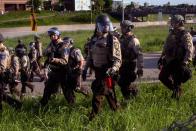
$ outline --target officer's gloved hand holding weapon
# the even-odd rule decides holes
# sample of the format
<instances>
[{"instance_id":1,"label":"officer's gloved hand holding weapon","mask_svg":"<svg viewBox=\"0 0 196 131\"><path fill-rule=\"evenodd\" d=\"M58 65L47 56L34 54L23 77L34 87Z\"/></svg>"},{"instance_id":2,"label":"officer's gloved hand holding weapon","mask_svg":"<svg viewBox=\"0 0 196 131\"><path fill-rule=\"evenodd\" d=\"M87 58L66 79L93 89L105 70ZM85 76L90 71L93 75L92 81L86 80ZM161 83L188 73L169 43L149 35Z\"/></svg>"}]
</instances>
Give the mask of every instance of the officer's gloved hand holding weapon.
<instances>
[{"instance_id":1,"label":"officer's gloved hand holding weapon","mask_svg":"<svg viewBox=\"0 0 196 131\"><path fill-rule=\"evenodd\" d=\"M112 83L113 85L113 76L115 76L116 72L114 69L110 68L106 71L106 73L105 82L107 87L109 91L112 90L113 86Z\"/></svg>"}]
</instances>

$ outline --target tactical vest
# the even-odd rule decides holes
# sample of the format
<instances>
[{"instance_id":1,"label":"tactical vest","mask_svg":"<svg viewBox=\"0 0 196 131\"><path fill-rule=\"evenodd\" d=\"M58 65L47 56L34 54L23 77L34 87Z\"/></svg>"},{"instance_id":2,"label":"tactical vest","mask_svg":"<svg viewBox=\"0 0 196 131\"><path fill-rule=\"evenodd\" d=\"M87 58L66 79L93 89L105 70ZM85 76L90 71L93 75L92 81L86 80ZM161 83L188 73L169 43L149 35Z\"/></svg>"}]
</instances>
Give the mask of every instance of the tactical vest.
<instances>
[{"instance_id":1,"label":"tactical vest","mask_svg":"<svg viewBox=\"0 0 196 131\"><path fill-rule=\"evenodd\" d=\"M51 48L52 46L51 52L54 58L61 58L62 56L62 54L60 53L62 53L60 49L65 45L63 44L65 43L61 42L59 43L56 45L55 46L52 42L51 44L52 44ZM49 65L52 70L62 70L60 69L64 68L64 66L57 64L53 63L50 63Z\"/></svg>"},{"instance_id":2,"label":"tactical vest","mask_svg":"<svg viewBox=\"0 0 196 131\"><path fill-rule=\"evenodd\" d=\"M113 36L111 34L107 34L109 35L107 36L106 41L100 41L104 39L99 40L99 38L95 43L92 48L92 54L93 66L95 67L102 68L106 68L111 66L112 64L112 57L111 59L112 55L113 41Z\"/></svg>"},{"instance_id":3,"label":"tactical vest","mask_svg":"<svg viewBox=\"0 0 196 131\"><path fill-rule=\"evenodd\" d=\"M171 41L168 42L170 42L167 49L165 51L167 57L172 58L178 61L183 61L184 58L186 54L185 45L186 44L182 43L182 36L183 36L188 32L184 30L181 31L177 33L179 34L175 34L174 32L171 32L171 36L170 37Z\"/></svg>"},{"instance_id":4,"label":"tactical vest","mask_svg":"<svg viewBox=\"0 0 196 131\"><path fill-rule=\"evenodd\" d=\"M134 43L134 38L137 38L134 36L135 35L131 36L127 39L120 38L122 39L121 42L121 48L122 58L123 62L130 62L135 60L138 56L138 55L134 48L136 48L133 46L136 46L132 43Z\"/></svg>"}]
</instances>

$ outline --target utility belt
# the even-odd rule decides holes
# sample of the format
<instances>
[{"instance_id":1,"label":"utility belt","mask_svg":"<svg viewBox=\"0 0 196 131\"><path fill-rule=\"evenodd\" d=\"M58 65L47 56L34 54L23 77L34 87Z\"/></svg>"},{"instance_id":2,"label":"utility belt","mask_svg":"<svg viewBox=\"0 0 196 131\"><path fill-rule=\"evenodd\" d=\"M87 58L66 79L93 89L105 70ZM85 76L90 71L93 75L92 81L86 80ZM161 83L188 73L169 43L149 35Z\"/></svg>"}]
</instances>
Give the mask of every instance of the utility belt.
<instances>
[{"instance_id":1,"label":"utility belt","mask_svg":"<svg viewBox=\"0 0 196 131\"><path fill-rule=\"evenodd\" d=\"M92 67L96 69L104 69L102 70L107 69L112 67L112 62L108 62L108 64L100 65L102 66L96 67L93 63L93 66Z\"/></svg>"},{"instance_id":2,"label":"utility belt","mask_svg":"<svg viewBox=\"0 0 196 131\"><path fill-rule=\"evenodd\" d=\"M122 60L122 61L123 64L127 64L132 63L137 61L137 59L128 60L130 59L124 59L126 60Z\"/></svg>"},{"instance_id":3,"label":"utility belt","mask_svg":"<svg viewBox=\"0 0 196 131\"><path fill-rule=\"evenodd\" d=\"M66 71L66 67L64 66L60 66L49 64L48 68L49 68L50 71L55 72L65 72Z\"/></svg>"}]
</instances>

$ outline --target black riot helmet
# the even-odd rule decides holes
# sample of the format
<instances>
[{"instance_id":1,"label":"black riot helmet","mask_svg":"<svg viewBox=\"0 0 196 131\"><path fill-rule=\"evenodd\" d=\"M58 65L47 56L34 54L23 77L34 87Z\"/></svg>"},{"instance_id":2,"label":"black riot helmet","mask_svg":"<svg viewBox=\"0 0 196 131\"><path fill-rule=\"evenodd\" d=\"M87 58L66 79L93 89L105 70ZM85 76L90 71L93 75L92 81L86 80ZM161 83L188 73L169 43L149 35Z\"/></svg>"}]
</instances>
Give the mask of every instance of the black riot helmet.
<instances>
[{"instance_id":1,"label":"black riot helmet","mask_svg":"<svg viewBox=\"0 0 196 131\"><path fill-rule=\"evenodd\" d=\"M16 56L21 57L25 55L26 55L27 51L27 50L26 46L22 43L18 44L15 48L15 50Z\"/></svg>"},{"instance_id":2,"label":"black riot helmet","mask_svg":"<svg viewBox=\"0 0 196 131\"><path fill-rule=\"evenodd\" d=\"M74 40L70 37L64 37L63 40L64 43L68 45L73 45L74 44Z\"/></svg>"},{"instance_id":3,"label":"black riot helmet","mask_svg":"<svg viewBox=\"0 0 196 131\"><path fill-rule=\"evenodd\" d=\"M3 42L4 42L4 38L2 34L0 32L0 43Z\"/></svg>"},{"instance_id":4,"label":"black riot helmet","mask_svg":"<svg viewBox=\"0 0 196 131\"><path fill-rule=\"evenodd\" d=\"M61 33L57 27L53 27L49 29L48 32L48 36L55 35L60 36L61 34Z\"/></svg>"},{"instance_id":5,"label":"black riot helmet","mask_svg":"<svg viewBox=\"0 0 196 131\"><path fill-rule=\"evenodd\" d=\"M113 27L112 23L109 18L106 14L103 14L99 15L96 19L96 27L98 32L105 33L113 31Z\"/></svg>"}]
</instances>

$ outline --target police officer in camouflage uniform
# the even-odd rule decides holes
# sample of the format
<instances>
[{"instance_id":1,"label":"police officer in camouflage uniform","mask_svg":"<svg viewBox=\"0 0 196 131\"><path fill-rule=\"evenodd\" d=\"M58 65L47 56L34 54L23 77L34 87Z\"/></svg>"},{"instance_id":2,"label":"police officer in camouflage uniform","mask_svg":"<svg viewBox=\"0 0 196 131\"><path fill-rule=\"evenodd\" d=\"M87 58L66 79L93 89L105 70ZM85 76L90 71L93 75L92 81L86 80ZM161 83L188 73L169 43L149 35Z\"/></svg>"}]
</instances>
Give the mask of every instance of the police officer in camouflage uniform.
<instances>
[{"instance_id":1,"label":"police officer in camouflage uniform","mask_svg":"<svg viewBox=\"0 0 196 131\"><path fill-rule=\"evenodd\" d=\"M4 101L13 107L17 109L22 107L22 103L12 98L8 95L6 94L4 90L6 89L6 85L9 83L15 83L14 74L13 76L13 71L12 71L8 68L10 68L10 57L9 52L5 45L3 44L4 40L3 36L0 32L0 110L2 110L2 101Z\"/></svg>"},{"instance_id":2,"label":"police officer in camouflage uniform","mask_svg":"<svg viewBox=\"0 0 196 131\"><path fill-rule=\"evenodd\" d=\"M118 83L121 88L121 91L125 99L129 99L131 95L131 94L135 97L138 91L136 87L136 85L130 84L136 80L137 76L140 77L143 75L143 55L141 51L140 44L139 40L137 38L133 33L132 31L134 27L134 26L131 21L127 20L125 20L120 23L122 35L120 38L121 49L122 55L122 64L119 71L120 77ZM136 68L137 66L137 70L135 73Z\"/></svg>"},{"instance_id":3,"label":"police officer in camouflage uniform","mask_svg":"<svg viewBox=\"0 0 196 131\"><path fill-rule=\"evenodd\" d=\"M87 63L91 63L93 66L95 73L95 79L92 84L92 90L93 94L92 103L92 111L89 117L90 120L99 112L103 101L103 97L105 96L106 97L111 109L115 111L117 108L117 100L116 98L113 79L111 79L119 69L121 65L121 55L120 44L117 38L111 35L109 31L113 31L112 23L107 15L101 15L96 18L97 39L94 44L91 48L91 52L89 54L87 59ZM109 76L109 82L106 81Z\"/></svg>"},{"instance_id":4,"label":"police officer in camouflage uniform","mask_svg":"<svg viewBox=\"0 0 196 131\"><path fill-rule=\"evenodd\" d=\"M30 62L30 76L29 81L33 82L31 81L33 81L34 73L35 72L40 78L40 82L44 80L44 78L41 74L41 70L40 67L38 63L38 51L35 47L35 43L34 42L30 42L29 47L29 51L28 55Z\"/></svg>"},{"instance_id":5,"label":"police officer in camouflage uniform","mask_svg":"<svg viewBox=\"0 0 196 131\"><path fill-rule=\"evenodd\" d=\"M21 98L22 100L25 95L26 91L26 87L30 88L30 89L32 93L34 89L34 87L29 81L29 75L30 63L29 58L27 54L27 49L25 45L24 45L20 40L18 44L15 48L15 55L12 60L11 67L14 69L15 75L16 78L17 76L19 80L19 76L20 77L22 85L21 92Z\"/></svg>"},{"instance_id":6,"label":"police officer in camouflage uniform","mask_svg":"<svg viewBox=\"0 0 196 131\"><path fill-rule=\"evenodd\" d=\"M35 49L37 50L37 62L39 66L40 70L42 68L41 61L42 55L43 57L42 50L42 43L40 41L40 36L37 34L35 35L34 36Z\"/></svg>"},{"instance_id":7,"label":"police officer in camouflage uniform","mask_svg":"<svg viewBox=\"0 0 196 131\"><path fill-rule=\"evenodd\" d=\"M161 57L158 62L159 67L161 71L159 75L159 80L167 87L171 90L173 91L172 98L180 99L178 98L180 97L182 92L181 85L191 78L191 71L188 65L192 61L193 49L192 37L191 37L190 33L185 30L184 23L184 18L180 15L173 15L171 19L171 25L173 29L169 34L164 45Z\"/></svg>"},{"instance_id":8,"label":"police officer in camouflage uniform","mask_svg":"<svg viewBox=\"0 0 196 131\"><path fill-rule=\"evenodd\" d=\"M74 103L74 99L71 99L73 94L67 93L66 94L65 88L66 86L67 68L69 53L69 51L66 45L61 38L61 34L57 27L53 27L48 30L48 36L50 37L51 41L46 49L44 50L43 55L47 57L46 64L45 64L48 69L48 73L46 73L46 77L47 79L45 83L45 87L43 96L41 100L40 99L40 104L41 106L45 106L50 98L51 95L56 92L59 86L61 86L63 93L69 104L73 104Z\"/></svg>"},{"instance_id":9,"label":"police officer in camouflage uniform","mask_svg":"<svg viewBox=\"0 0 196 131\"><path fill-rule=\"evenodd\" d=\"M81 86L81 79L82 69L84 61L84 59L80 49L74 47L74 42L72 38L70 37L65 37L64 36L63 41L67 46L69 50L68 68L68 72L67 75L68 75L66 84L66 93L71 94L72 92L74 98L72 98L75 102L75 98L74 91L81 93L85 95L89 94L88 93L87 90L86 90L82 87Z\"/></svg>"}]
</instances>

